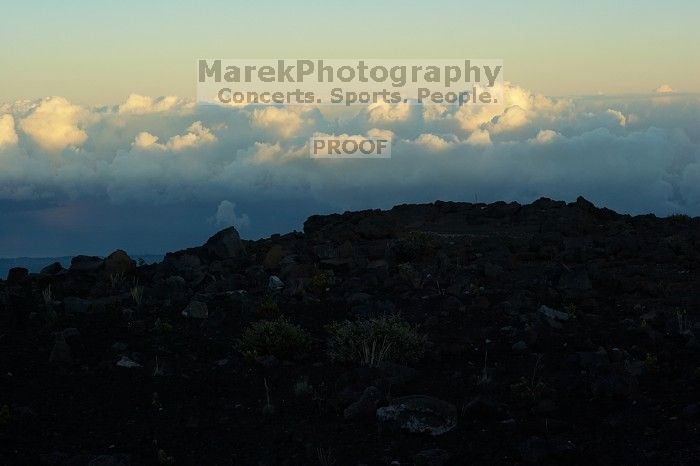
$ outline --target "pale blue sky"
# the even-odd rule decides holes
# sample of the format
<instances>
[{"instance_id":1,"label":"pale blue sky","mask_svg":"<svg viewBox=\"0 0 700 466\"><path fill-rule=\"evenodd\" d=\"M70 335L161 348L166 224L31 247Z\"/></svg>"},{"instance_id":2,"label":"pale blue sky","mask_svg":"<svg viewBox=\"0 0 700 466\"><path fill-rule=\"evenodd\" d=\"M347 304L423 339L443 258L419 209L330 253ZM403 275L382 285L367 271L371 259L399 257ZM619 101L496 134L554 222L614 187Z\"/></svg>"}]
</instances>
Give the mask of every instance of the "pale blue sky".
<instances>
[{"instance_id":1,"label":"pale blue sky","mask_svg":"<svg viewBox=\"0 0 700 466\"><path fill-rule=\"evenodd\" d=\"M0 102L60 95L79 103L118 103L132 92L153 95L175 94L191 98L195 92L193 62L200 57L247 58L264 57L289 57L504 58L506 79L547 95L645 93L666 82L679 91L700 92L700 72L700 2L688 0L655 1L593 1L569 2L551 0L472 2L450 0L424 1L406 0L337 2L260 0L255 2L166 0L103 2L79 0L38 0L21 2L7 1L0 8Z\"/></svg>"}]
</instances>

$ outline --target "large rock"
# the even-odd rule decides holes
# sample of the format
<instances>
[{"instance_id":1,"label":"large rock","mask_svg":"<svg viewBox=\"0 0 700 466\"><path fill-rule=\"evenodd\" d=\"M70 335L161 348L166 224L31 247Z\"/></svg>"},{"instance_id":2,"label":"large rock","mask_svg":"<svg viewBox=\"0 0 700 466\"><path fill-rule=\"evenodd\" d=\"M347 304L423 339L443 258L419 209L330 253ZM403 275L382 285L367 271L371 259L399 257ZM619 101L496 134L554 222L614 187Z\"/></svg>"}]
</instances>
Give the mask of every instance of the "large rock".
<instances>
[{"instance_id":1,"label":"large rock","mask_svg":"<svg viewBox=\"0 0 700 466\"><path fill-rule=\"evenodd\" d=\"M109 274L115 274L120 273L125 275L134 271L136 267L136 263L128 255L124 250L116 250L107 257L104 262L105 266L105 271Z\"/></svg>"},{"instance_id":2,"label":"large rock","mask_svg":"<svg viewBox=\"0 0 700 466\"><path fill-rule=\"evenodd\" d=\"M185 317L197 319L206 319L209 314L207 305L200 301L194 300L189 303L189 305L182 311L182 315Z\"/></svg>"},{"instance_id":3,"label":"large rock","mask_svg":"<svg viewBox=\"0 0 700 466\"><path fill-rule=\"evenodd\" d=\"M245 253L244 247L241 241L240 236L235 227L230 227L217 233L206 242L204 246L209 255L219 259L225 259L238 258L242 257Z\"/></svg>"},{"instance_id":4,"label":"large rock","mask_svg":"<svg viewBox=\"0 0 700 466\"><path fill-rule=\"evenodd\" d=\"M63 265L59 262L52 262L54 263L48 265L45 267L41 269L40 273L43 274L50 275L54 275L59 273L64 270Z\"/></svg>"},{"instance_id":5,"label":"large rock","mask_svg":"<svg viewBox=\"0 0 700 466\"><path fill-rule=\"evenodd\" d=\"M553 309L545 305L541 305L538 312L547 318L556 321L569 321L570 315L564 312Z\"/></svg>"},{"instance_id":6,"label":"large rock","mask_svg":"<svg viewBox=\"0 0 700 466\"><path fill-rule=\"evenodd\" d=\"M26 279L28 278L28 269L19 267L15 267L10 269L7 276L7 280L8 284L13 285L22 283Z\"/></svg>"},{"instance_id":7,"label":"large rock","mask_svg":"<svg viewBox=\"0 0 700 466\"><path fill-rule=\"evenodd\" d=\"M451 430L456 426L457 410L455 406L450 403L428 396L407 396L394 399L388 406L382 407L377 410L377 418L381 421L393 421L398 423L401 428L413 433L425 433L434 436L441 435Z\"/></svg>"},{"instance_id":8,"label":"large rock","mask_svg":"<svg viewBox=\"0 0 700 466\"><path fill-rule=\"evenodd\" d=\"M71 354L71 350L65 339L60 338L55 341L54 346L50 354L49 362L53 364L71 364L73 360Z\"/></svg>"},{"instance_id":9,"label":"large rock","mask_svg":"<svg viewBox=\"0 0 700 466\"><path fill-rule=\"evenodd\" d=\"M80 255L72 258L71 263L70 270L78 272L95 272L103 266L104 262L100 257L92 256Z\"/></svg>"},{"instance_id":10,"label":"large rock","mask_svg":"<svg viewBox=\"0 0 700 466\"><path fill-rule=\"evenodd\" d=\"M376 387L371 386L365 389L360 399L349 405L344 411L344 418L350 420L371 419L375 414L377 405L380 398L380 392Z\"/></svg>"}]
</instances>

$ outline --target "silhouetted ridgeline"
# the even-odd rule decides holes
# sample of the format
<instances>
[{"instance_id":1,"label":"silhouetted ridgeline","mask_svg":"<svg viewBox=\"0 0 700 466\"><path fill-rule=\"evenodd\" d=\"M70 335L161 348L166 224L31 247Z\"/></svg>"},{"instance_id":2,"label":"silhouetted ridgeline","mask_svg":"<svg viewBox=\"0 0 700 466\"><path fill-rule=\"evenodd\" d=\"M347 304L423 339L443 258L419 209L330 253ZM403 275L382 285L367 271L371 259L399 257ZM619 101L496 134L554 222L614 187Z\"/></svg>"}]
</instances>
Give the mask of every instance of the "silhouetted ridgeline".
<instances>
[{"instance_id":1,"label":"silhouetted ridgeline","mask_svg":"<svg viewBox=\"0 0 700 466\"><path fill-rule=\"evenodd\" d=\"M167 254L161 263L140 266L122 250L103 258L78 255L67 269L57 263L34 275L16 267L0 285L0 446L0 464L94 465L189 464L331 465L385 464L428 465L498 464L694 464L700 453L697 435L700 428L700 218L621 215L580 198L571 204L543 199L528 205L439 202L308 218L303 231L252 241L242 241L234 227L220 231L203 245Z\"/></svg>"}]
</instances>

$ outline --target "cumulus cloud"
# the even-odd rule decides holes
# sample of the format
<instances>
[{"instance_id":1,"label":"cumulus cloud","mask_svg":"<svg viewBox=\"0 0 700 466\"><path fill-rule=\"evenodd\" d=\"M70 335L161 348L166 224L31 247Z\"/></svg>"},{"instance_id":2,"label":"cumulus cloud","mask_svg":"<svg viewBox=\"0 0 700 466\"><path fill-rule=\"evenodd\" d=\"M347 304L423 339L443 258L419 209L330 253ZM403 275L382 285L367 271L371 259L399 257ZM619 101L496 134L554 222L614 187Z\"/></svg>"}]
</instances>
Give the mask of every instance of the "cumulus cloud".
<instances>
[{"instance_id":1,"label":"cumulus cloud","mask_svg":"<svg viewBox=\"0 0 700 466\"><path fill-rule=\"evenodd\" d=\"M237 215L236 210L236 204L227 200L220 201L220 203L214 216L208 219L218 227L228 227L233 226L240 230L244 230L250 226L250 219L247 214Z\"/></svg>"},{"instance_id":2,"label":"cumulus cloud","mask_svg":"<svg viewBox=\"0 0 700 466\"><path fill-rule=\"evenodd\" d=\"M4 147L13 146L18 143L18 138L17 134L15 130L15 124L14 117L9 114L0 115L0 151Z\"/></svg>"},{"instance_id":3,"label":"cumulus cloud","mask_svg":"<svg viewBox=\"0 0 700 466\"><path fill-rule=\"evenodd\" d=\"M561 137L561 135L555 131L546 129L548 130L540 130L535 138L528 140L532 143L541 144L547 144L552 142Z\"/></svg>"},{"instance_id":4,"label":"cumulus cloud","mask_svg":"<svg viewBox=\"0 0 700 466\"><path fill-rule=\"evenodd\" d=\"M516 130L534 121L541 120L551 120L566 117L567 112L571 111L573 103L569 100L555 100L542 95L533 93L523 88L506 82L503 86L503 105L476 106L464 105L455 113L455 117L463 130L470 132L479 129L488 129L494 133L501 133Z\"/></svg>"},{"instance_id":5,"label":"cumulus cloud","mask_svg":"<svg viewBox=\"0 0 700 466\"><path fill-rule=\"evenodd\" d=\"M438 151L442 151L448 149L453 143L449 142L441 137L433 134L427 133L422 133L415 141L416 144L434 152Z\"/></svg>"},{"instance_id":6,"label":"cumulus cloud","mask_svg":"<svg viewBox=\"0 0 700 466\"><path fill-rule=\"evenodd\" d=\"M181 135L174 135L164 144L159 143L159 138L147 132L141 132L137 135L132 143L132 147L139 149L164 151L168 150L177 151L213 143L217 141L216 136L207 128L203 126L201 121L197 121L188 127L185 133Z\"/></svg>"},{"instance_id":7,"label":"cumulus cloud","mask_svg":"<svg viewBox=\"0 0 700 466\"><path fill-rule=\"evenodd\" d=\"M492 144L489 131L477 129L470 134L466 141L468 144L477 146L482 145L488 145Z\"/></svg>"},{"instance_id":8,"label":"cumulus cloud","mask_svg":"<svg viewBox=\"0 0 700 466\"><path fill-rule=\"evenodd\" d=\"M124 103L118 107L118 113L122 114L145 115L143 114L161 113L171 111L179 107L191 108L193 104L188 104L185 100L175 96L166 96L155 98L149 96L145 96L137 94L131 94Z\"/></svg>"},{"instance_id":9,"label":"cumulus cloud","mask_svg":"<svg viewBox=\"0 0 700 466\"><path fill-rule=\"evenodd\" d=\"M80 146L88 139L88 135L81 127L89 117L89 112L81 106L75 105L61 97L50 97L40 102L27 117L21 120L20 128L36 142L43 149L49 151L58 151L70 146Z\"/></svg>"},{"instance_id":10,"label":"cumulus cloud","mask_svg":"<svg viewBox=\"0 0 700 466\"><path fill-rule=\"evenodd\" d=\"M309 127L314 121L305 114L310 110L306 107L296 106L287 108L271 107L258 108L253 111L251 115L251 121L252 125L260 128L270 129L276 135L284 138L288 138L298 133L304 127Z\"/></svg>"},{"instance_id":11,"label":"cumulus cloud","mask_svg":"<svg viewBox=\"0 0 700 466\"><path fill-rule=\"evenodd\" d=\"M298 205L320 206L326 211L389 206L396 203L431 201L437 199L472 199L477 192L480 200L507 200L530 201L540 196L573 199L580 194L613 208L637 214L644 211L700 213L700 129L697 124L698 97L677 94L641 97L552 99L506 83L503 105L481 107L374 105L343 114L305 107L194 107L184 113L181 105L157 104L165 99L151 99L139 108L169 107L150 117L136 111L107 108L84 108L59 98L3 105L0 131L0 200L43 199L59 200L107 198L116 203L135 201L157 205L223 205L222 212L232 211L221 199L235 199L239 209L256 209L254 230L260 223L257 209L262 203L281 215ZM391 160L311 160L307 142L314 134L382 137L393 140ZM244 219L234 205L234 221ZM140 106L132 98L132 110ZM660 97L668 103L658 106Z\"/></svg>"},{"instance_id":12,"label":"cumulus cloud","mask_svg":"<svg viewBox=\"0 0 700 466\"><path fill-rule=\"evenodd\" d=\"M675 91L674 90L670 85L666 84L662 84L653 91L656 93L665 94L672 93Z\"/></svg>"},{"instance_id":13,"label":"cumulus cloud","mask_svg":"<svg viewBox=\"0 0 700 466\"><path fill-rule=\"evenodd\" d=\"M376 124L377 123L390 122L399 122L408 120L411 114L411 105L408 103L390 104L385 102L380 102L370 105L368 109L369 122Z\"/></svg>"}]
</instances>

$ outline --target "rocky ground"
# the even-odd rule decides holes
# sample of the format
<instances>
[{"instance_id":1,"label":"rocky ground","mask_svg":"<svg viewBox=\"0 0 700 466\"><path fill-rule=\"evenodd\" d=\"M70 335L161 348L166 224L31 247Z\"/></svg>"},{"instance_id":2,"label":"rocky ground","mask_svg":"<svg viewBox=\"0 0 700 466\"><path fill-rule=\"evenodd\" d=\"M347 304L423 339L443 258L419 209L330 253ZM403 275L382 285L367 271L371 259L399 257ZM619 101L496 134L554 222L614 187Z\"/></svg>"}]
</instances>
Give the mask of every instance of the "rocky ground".
<instances>
[{"instance_id":1,"label":"rocky ground","mask_svg":"<svg viewBox=\"0 0 700 466\"><path fill-rule=\"evenodd\" d=\"M243 242L233 228L218 233L203 246L168 254L161 264L138 266L121 250L105 258L75 257L69 271L56 264L35 275L14 268L0 285L0 463L10 465L324 465L607 464L697 464L700 457L700 290L700 219L684 217L623 216L580 199L571 204L541 199L529 205L440 202L309 218L302 232Z\"/></svg>"}]
</instances>

